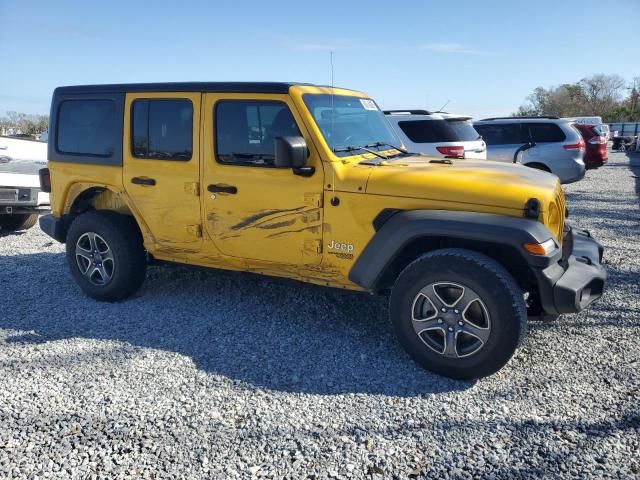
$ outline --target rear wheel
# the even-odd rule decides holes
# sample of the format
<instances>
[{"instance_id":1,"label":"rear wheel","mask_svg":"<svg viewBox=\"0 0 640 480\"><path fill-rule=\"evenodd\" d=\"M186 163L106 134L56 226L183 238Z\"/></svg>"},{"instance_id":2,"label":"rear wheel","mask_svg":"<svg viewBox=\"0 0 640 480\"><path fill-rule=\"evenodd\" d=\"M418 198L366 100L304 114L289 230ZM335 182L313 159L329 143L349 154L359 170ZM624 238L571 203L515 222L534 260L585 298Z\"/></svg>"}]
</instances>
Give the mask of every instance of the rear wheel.
<instances>
[{"instance_id":1,"label":"rear wheel","mask_svg":"<svg viewBox=\"0 0 640 480\"><path fill-rule=\"evenodd\" d=\"M115 301L124 299L136 292L143 283L146 273L146 259L141 235L133 218L111 212L102 212L96 211L82 214L73 221L67 235L66 244L67 258L70 270L75 280L85 293L96 300Z\"/></svg>"},{"instance_id":2,"label":"rear wheel","mask_svg":"<svg viewBox=\"0 0 640 480\"><path fill-rule=\"evenodd\" d=\"M515 281L502 266L487 256L465 249L442 249L423 255L408 266L399 276L392 290L390 310L392 322L400 343L415 361L425 368L438 374L459 379L469 379L487 376L497 371L506 364L525 335L527 318L526 307L521 291Z\"/></svg>"},{"instance_id":3,"label":"rear wheel","mask_svg":"<svg viewBox=\"0 0 640 480\"><path fill-rule=\"evenodd\" d=\"M38 214L13 214L9 215L0 215L0 228L7 230L13 231L24 230L29 229L35 225L38 219Z\"/></svg>"}]
</instances>

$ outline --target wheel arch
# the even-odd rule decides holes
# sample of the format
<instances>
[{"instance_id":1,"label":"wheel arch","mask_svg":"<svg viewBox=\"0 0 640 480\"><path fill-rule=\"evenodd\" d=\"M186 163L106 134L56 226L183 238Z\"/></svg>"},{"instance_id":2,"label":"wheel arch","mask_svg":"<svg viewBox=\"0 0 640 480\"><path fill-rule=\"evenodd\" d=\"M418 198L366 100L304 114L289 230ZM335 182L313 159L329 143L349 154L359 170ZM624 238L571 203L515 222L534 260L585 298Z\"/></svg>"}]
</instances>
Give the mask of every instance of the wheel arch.
<instances>
[{"instance_id":1,"label":"wheel arch","mask_svg":"<svg viewBox=\"0 0 640 480\"><path fill-rule=\"evenodd\" d=\"M544 266L552 260L547 257L533 257L523 250L522 244L530 242L540 243L552 237L551 233L539 222L522 218L483 213L434 210L415 210L398 212L389 217L388 212L383 224L377 223L377 231L356 261L349 274L350 280L367 290L380 291L391 287L402 270L417 258L425 253L445 248L462 248L482 253L500 263L514 278L523 289L528 291L538 287L531 266Z\"/></svg>"},{"instance_id":2,"label":"wheel arch","mask_svg":"<svg viewBox=\"0 0 640 480\"><path fill-rule=\"evenodd\" d=\"M143 234L143 228L137 216L127 200L126 195L113 186L103 184L99 185L95 184L77 183L72 185L68 192L62 216L63 222L63 233L65 237L68 230L71 224L75 218L84 213L91 211L108 211L123 215L132 217L139 229L141 234Z\"/></svg>"},{"instance_id":3,"label":"wheel arch","mask_svg":"<svg viewBox=\"0 0 640 480\"><path fill-rule=\"evenodd\" d=\"M529 162L524 164L524 166L531 168L542 170L550 173L552 172L549 166L543 163L539 162Z\"/></svg>"}]
</instances>

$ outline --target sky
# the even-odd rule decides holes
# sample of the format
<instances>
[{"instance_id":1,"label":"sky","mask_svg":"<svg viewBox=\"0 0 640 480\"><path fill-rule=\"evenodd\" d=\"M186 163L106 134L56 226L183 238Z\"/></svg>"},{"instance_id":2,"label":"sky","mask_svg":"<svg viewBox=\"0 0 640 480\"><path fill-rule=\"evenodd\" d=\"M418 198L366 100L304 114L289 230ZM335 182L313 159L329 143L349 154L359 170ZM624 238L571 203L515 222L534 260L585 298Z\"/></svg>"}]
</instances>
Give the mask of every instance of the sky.
<instances>
[{"instance_id":1,"label":"sky","mask_svg":"<svg viewBox=\"0 0 640 480\"><path fill-rule=\"evenodd\" d=\"M107 0L102 2L55 0L0 0L0 115L10 110L36 114L48 113L52 91L56 86L104 83L186 81L292 81L331 84L331 51L333 55L334 85L365 91L383 108L424 108L437 110L447 102L445 110L479 117L509 114L522 104L534 88L576 81L595 73L618 74L627 80L640 75L640 0L564 0L527 2L494 0L444 1L271 1Z\"/></svg>"}]
</instances>

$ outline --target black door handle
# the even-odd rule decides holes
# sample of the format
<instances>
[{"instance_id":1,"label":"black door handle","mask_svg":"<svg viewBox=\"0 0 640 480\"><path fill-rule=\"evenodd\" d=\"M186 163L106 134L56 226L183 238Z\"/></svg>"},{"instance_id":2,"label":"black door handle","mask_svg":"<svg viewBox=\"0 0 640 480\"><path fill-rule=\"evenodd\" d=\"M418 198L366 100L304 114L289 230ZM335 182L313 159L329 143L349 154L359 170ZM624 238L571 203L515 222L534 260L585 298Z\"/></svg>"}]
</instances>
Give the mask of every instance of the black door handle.
<instances>
[{"instance_id":1,"label":"black door handle","mask_svg":"<svg viewBox=\"0 0 640 480\"><path fill-rule=\"evenodd\" d=\"M208 191L213 193L216 192L224 193L235 194L238 192L237 187L217 184L213 184L208 186Z\"/></svg>"},{"instance_id":2,"label":"black door handle","mask_svg":"<svg viewBox=\"0 0 640 480\"><path fill-rule=\"evenodd\" d=\"M139 185L143 185L152 186L156 184L156 183L155 179L144 177L134 177L131 179L131 183Z\"/></svg>"}]
</instances>

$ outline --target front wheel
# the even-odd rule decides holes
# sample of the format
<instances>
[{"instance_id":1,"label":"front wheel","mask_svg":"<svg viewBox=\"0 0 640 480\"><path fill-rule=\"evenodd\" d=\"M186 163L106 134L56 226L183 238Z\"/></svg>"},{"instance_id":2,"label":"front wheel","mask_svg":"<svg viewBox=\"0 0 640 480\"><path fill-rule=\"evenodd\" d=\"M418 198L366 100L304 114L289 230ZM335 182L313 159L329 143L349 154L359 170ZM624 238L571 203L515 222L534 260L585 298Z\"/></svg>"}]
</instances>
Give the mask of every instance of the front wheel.
<instances>
[{"instance_id":1,"label":"front wheel","mask_svg":"<svg viewBox=\"0 0 640 480\"><path fill-rule=\"evenodd\" d=\"M426 369L447 377L462 379L480 378L496 372L508 362L525 335L527 318L525 301L517 283L503 267L492 259L474 251L453 248L434 251L423 255L406 267L399 276L392 290L390 306L391 320L400 343L414 360Z\"/></svg>"}]
</instances>

